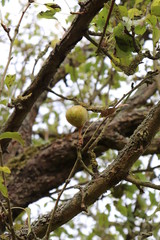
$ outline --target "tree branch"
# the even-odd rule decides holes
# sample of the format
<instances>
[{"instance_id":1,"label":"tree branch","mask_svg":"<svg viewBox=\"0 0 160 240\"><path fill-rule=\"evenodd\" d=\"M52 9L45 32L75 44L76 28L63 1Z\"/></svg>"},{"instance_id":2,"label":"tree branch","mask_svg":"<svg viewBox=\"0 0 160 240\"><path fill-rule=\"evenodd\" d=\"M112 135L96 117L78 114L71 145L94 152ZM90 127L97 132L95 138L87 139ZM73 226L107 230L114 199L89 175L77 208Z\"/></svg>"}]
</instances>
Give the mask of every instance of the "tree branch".
<instances>
[{"instance_id":1,"label":"tree branch","mask_svg":"<svg viewBox=\"0 0 160 240\"><path fill-rule=\"evenodd\" d=\"M8 120L2 128L0 132L13 131L17 131L20 127L23 121L29 112L35 102L38 98L45 90L48 86L56 73L60 65L64 60L67 55L75 46L82 38L88 28L89 24L96 14L100 11L104 4L108 0L94 0L90 1L86 1L81 7L79 11L84 13L80 14L75 18L67 32L64 35L60 41L55 47L53 51L50 54L48 58L43 65L41 69L30 86L23 94L23 99L19 98L20 107L16 106L14 111L11 115ZM6 139L1 141L2 150L5 151L7 147L10 140Z\"/></svg>"},{"instance_id":2,"label":"tree branch","mask_svg":"<svg viewBox=\"0 0 160 240\"><path fill-rule=\"evenodd\" d=\"M128 175L125 179L125 180L134 184L138 186L142 186L151 188L155 189L160 190L160 185L157 185L150 182L145 182L135 178L130 175Z\"/></svg>"},{"instance_id":3,"label":"tree branch","mask_svg":"<svg viewBox=\"0 0 160 240\"><path fill-rule=\"evenodd\" d=\"M152 108L148 115L145 119L136 130L130 139L128 143L118 155L116 159L95 179L89 182L86 187L82 188L85 195L84 202L85 206L88 206L94 203L102 194L122 180L126 178L131 167L136 161L143 153L150 143L152 139L158 130L160 126L160 101L156 106ZM81 200L82 198L80 190L73 198L63 205L58 208L55 214L52 224L52 231L56 229L74 217L82 211L81 206ZM46 227L50 218L50 213L45 215L41 218L32 224L32 227L35 233L39 237L43 237L46 231ZM30 240L34 239L32 232L27 238Z\"/></svg>"},{"instance_id":4,"label":"tree branch","mask_svg":"<svg viewBox=\"0 0 160 240\"><path fill-rule=\"evenodd\" d=\"M25 207L30 203L35 201L44 196L48 194L49 190L56 188L62 184L66 180L71 169L74 163L76 158L76 154L77 132L71 134L59 139L53 140L51 143L44 146L36 147L31 147L27 149L23 153L16 157L9 159L7 165L11 171L11 176L8 176L7 183L12 206L16 206ZM110 123L102 138L99 142L95 150L96 155L99 156L105 151L112 149L121 150L129 141L125 138L130 136L141 122L144 120L144 111L135 109L130 113L126 113L125 118L114 118L117 119ZM94 123L88 131L84 139L84 144L86 144L92 136L94 131L102 123L99 121ZM88 154L87 156L86 151L83 155L83 161L87 164L89 163ZM76 171L80 171L81 169L80 164ZM19 213L14 212L14 217ZM18 188L15 186L18 184ZM98 131L97 135L100 133ZM158 144L159 147L159 141ZM155 144L154 147L155 150ZM7 153L6 156L7 159Z\"/></svg>"}]
</instances>

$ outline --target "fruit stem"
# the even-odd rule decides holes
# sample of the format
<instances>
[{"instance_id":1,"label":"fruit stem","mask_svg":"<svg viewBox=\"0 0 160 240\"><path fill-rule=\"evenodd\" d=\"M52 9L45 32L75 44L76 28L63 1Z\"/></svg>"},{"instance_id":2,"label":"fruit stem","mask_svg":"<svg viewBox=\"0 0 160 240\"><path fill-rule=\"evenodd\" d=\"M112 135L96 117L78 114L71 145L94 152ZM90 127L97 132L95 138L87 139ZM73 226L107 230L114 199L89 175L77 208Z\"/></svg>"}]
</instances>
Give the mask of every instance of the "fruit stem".
<instances>
[{"instance_id":1,"label":"fruit stem","mask_svg":"<svg viewBox=\"0 0 160 240\"><path fill-rule=\"evenodd\" d=\"M83 140L82 131L82 127L78 129L79 136L79 140L78 145L81 146L83 145Z\"/></svg>"}]
</instances>

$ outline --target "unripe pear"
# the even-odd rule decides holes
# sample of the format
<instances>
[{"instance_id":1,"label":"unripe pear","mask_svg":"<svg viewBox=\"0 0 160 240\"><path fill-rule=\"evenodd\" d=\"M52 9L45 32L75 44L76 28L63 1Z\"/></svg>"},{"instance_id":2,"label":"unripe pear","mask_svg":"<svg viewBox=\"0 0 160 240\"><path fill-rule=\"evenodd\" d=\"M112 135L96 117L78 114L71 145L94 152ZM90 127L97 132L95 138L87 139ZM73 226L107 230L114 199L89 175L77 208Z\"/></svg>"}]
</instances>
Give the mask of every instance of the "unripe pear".
<instances>
[{"instance_id":1,"label":"unripe pear","mask_svg":"<svg viewBox=\"0 0 160 240\"><path fill-rule=\"evenodd\" d=\"M66 118L69 123L74 126L80 129L80 127L81 129L87 120L88 118L88 113L86 109L80 105L75 105L77 106L74 106L68 109L66 113Z\"/></svg>"}]
</instances>

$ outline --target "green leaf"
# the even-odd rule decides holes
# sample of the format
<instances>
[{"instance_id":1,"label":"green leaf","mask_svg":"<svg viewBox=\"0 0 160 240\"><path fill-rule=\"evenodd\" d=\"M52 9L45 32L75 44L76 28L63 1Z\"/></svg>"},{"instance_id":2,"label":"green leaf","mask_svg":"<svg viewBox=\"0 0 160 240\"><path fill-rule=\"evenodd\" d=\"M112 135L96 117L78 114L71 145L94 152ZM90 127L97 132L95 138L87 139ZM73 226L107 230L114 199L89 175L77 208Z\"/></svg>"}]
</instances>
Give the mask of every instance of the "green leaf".
<instances>
[{"instance_id":1,"label":"green leaf","mask_svg":"<svg viewBox=\"0 0 160 240\"><path fill-rule=\"evenodd\" d=\"M1 182L0 183L0 191L3 196L7 198L8 198L8 191L5 185Z\"/></svg>"},{"instance_id":2,"label":"green leaf","mask_svg":"<svg viewBox=\"0 0 160 240\"><path fill-rule=\"evenodd\" d=\"M8 74L5 79L5 83L8 89L14 84L16 78L16 74L10 75L12 74Z\"/></svg>"},{"instance_id":3,"label":"green leaf","mask_svg":"<svg viewBox=\"0 0 160 240\"><path fill-rule=\"evenodd\" d=\"M153 15L149 14L148 14L146 18L146 22L147 22L153 26L156 26L157 21L157 17Z\"/></svg>"},{"instance_id":4,"label":"green leaf","mask_svg":"<svg viewBox=\"0 0 160 240\"><path fill-rule=\"evenodd\" d=\"M123 27L122 23L120 23L116 26L118 27L115 27L114 31L114 35L116 42L116 48L117 52L119 55L120 56L116 55L119 57L124 57L129 53L133 51L134 51L134 46L132 37L125 33L124 30L124 25Z\"/></svg>"},{"instance_id":5,"label":"green leaf","mask_svg":"<svg viewBox=\"0 0 160 240\"><path fill-rule=\"evenodd\" d=\"M0 183L4 183L2 182L4 181L2 176L0 174Z\"/></svg>"},{"instance_id":6,"label":"green leaf","mask_svg":"<svg viewBox=\"0 0 160 240\"><path fill-rule=\"evenodd\" d=\"M131 52L128 47L128 46L124 44L125 45L121 45L121 47L119 47L122 42L122 44L124 43L117 38L116 40L117 42L115 46L116 46L116 56L119 58L124 58L123 64L127 65L125 64L129 65L130 63L129 59L130 59ZM121 63L122 65L122 62Z\"/></svg>"},{"instance_id":7,"label":"green leaf","mask_svg":"<svg viewBox=\"0 0 160 240\"><path fill-rule=\"evenodd\" d=\"M137 25L135 28L135 33L139 35L143 35L143 34L146 30L146 26L141 25Z\"/></svg>"},{"instance_id":8,"label":"green leaf","mask_svg":"<svg viewBox=\"0 0 160 240\"><path fill-rule=\"evenodd\" d=\"M47 4L43 4L50 10L45 11L41 11L37 16L38 18L53 19L57 19L53 16L62 9L60 7L60 6L56 4L48 3Z\"/></svg>"},{"instance_id":9,"label":"green leaf","mask_svg":"<svg viewBox=\"0 0 160 240\"><path fill-rule=\"evenodd\" d=\"M6 173L10 174L11 172L9 168L5 166L1 167L3 166L0 166L0 171Z\"/></svg>"},{"instance_id":10,"label":"green leaf","mask_svg":"<svg viewBox=\"0 0 160 240\"><path fill-rule=\"evenodd\" d=\"M140 172L136 174L137 179L141 180L142 181L148 181L148 180L145 174L144 173L140 173Z\"/></svg>"},{"instance_id":11,"label":"green leaf","mask_svg":"<svg viewBox=\"0 0 160 240\"><path fill-rule=\"evenodd\" d=\"M98 224L100 227L104 227L104 225L107 229L108 225L108 215L107 215L104 213L100 213L99 216L99 220Z\"/></svg>"},{"instance_id":12,"label":"green leaf","mask_svg":"<svg viewBox=\"0 0 160 240\"><path fill-rule=\"evenodd\" d=\"M145 211L147 206L145 201L143 197L140 195L138 195L137 198L137 202L139 210L141 209L142 211L142 215L144 210Z\"/></svg>"},{"instance_id":13,"label":"green leaf","mask_svg":"<svg viewBox=\"0 0 160 240\"><path fill-rule=\"evenodd\" d=\"M160 17L160 0L154 0L152 4L151 5L151 14L156 16L159 17Z\"/></svg>"},{"instance_id":14,"label":"green leaf","mask_svg":"<svg viewBox=\"0 0 160 240\"><path fill-rule=\"evenodd\" d=\"M131 8L133 9L129 9L128 12L128 16L132 19L137 16L140 16L142 13L142 11L141 11L136 8Z\"/></svg>"},{"instance_id":15,"label":"green leaf","mask_svg":"<svg viewBox=\"0 0 160 240\"><path fill-rule=\"evenodd\" d=\"M110 204L106 204L106 206L105 206L109 213L110 213L111 209L111 208Z\"/></svg>"},{"instance_id":16,"label":"green leaf","mask_svg":"<svg viewBox=\"0 0 160 240\"><path fill-rule=\"evenodd\" d=\"M78 75L76 68L74 68L68 64L66 64L65 67L66 72L69 73L72 81L75 82L77 81Z\"/></svg>"},{"instance_id":17,"label":"green leaf","mask_svg":"<svg viewBox=\"0 0 160 240\"><path fill-rule=\"evenodd\" d=\"M149 192L149 194L150 200L152 205L156 205L157 207L157 202L155 197L155 193Z\"/></svg>"},{"instance_id":18,"label":"green leaf","mask_svg":"<svg viewBox=\"0 0 160 240\"><path fill-rule=\"evenodd\" d=\"M105 24L106 18L104 18L108 15L109 9L109 8L108 4L104 4L104 7L102 11L100 11L100 12L95 18L92 22L93 23L97 25L95 26L97 26L101 29L103 29Z\"/></svg>"},{"instance_id":19,"label":"green leaf","mask_svg":"<svg viewBox=\"0 0 160 240\"><path fill-rule=\"evenodd\" d=\"M5 106L7 105L8 101L7 99L4 99L0 101L0 105L1 104Z\"/></svg>"},{"instance_id":20,"label":"green leaf","mask_svg":"<svg viewBox=\"0 0 160 240\"><path fill-rule=\"evenodd\" d=\"M126 27L128 31L131 31L131 27L133 26L133 22L128 16L124 16L123 19L123 23L125 27Z\"/></svg>"},{"instance_id":21,"label":"green leaf","mask_svg":"<svg viewBox=\"0 0 160 240\"><path fill-rule=\"evenodd\" d=\"M126 184L125 187L125 193L127 198L133 199L133 194L135 194L135 193L137 189L138 188L134 185L130 185Z\"/></svg>"},{"instance_id":22,"label":"green leaf","mask_svg":"<svg viewBox=\"0 0 160 240\"><path fill-rule=\"evenodd\" d=\"M119 11L121 15L121 17L122 17L126 16L127 18L128 14L128 11L126 7L124 6L118 6Z\"/></svg>"},{"instance_id":23,"label":"green leaf","mask_svg":"<svg viewBox=\"0 0 160 240\"><path fill-rule=\"evenodd\" d=\"M154 47L159 40L160 38L160 30L158 28L154 27L153 30L153 39Z\"/></svg>"},{"instance_id":24,"label":"green leaf","mask_svg":"<svg viewBox=\"0 0 160 240\"><path fill-rule=\"evenodd\" d=\"M48 9L53 11L54 10L56 9L56 11L60 11L61 9L61 7L57 4L51 3L48 3L44 4Z\"/></svg>"},{"instance_id":25,"label":"green leaf","mask_svg":"<svg viewBox=\"0 0 160 240\"><path fill-rule=\"evenodd\" d=\"M136 5L142 2L144 0L136 0L135 2L135 6Z\"/></svg>"},{"instance_id":26,"label":"green leaf","mask_svg":"<svg viewBox=\"0 0 160 240\"><path fill-rule=\"evenodd\" d=\"M0 140L9 138L10 140L10 138L15 140L19 142L20 144L24 145L24 140L22 138L20 133L16 132L5 132L1 134L0 135Z\"/></svg>"},{"instance_id":27,"label":"green leaf","mask_svg":"<svg viewBox=\"0 0 160 240\"><path fill-rule=\"evenodd\" d=\"M117 209L123 216L127 216L127 207L122 205L123 204L121 198L119 201L115 202L115 205Z\"/></svg>"},{"instance_id":28,"label":"green leaf","mask_svg":"<svg viewBox=\"0 0 160 240\"><path fill-rule=\"evenodd\" d=\"M55 16L56 11L55 14L53 11L47 10L48 11L43 12L45 11L41 11L37 16L39 18L51 19L55 19L54 14Z\"/></svg>"},{"instance_id":29,"label":"green leaf","mask_svg":"<svg viewBox=\"0 0 160 240\"><path fill-rule=\"evenodd\" d=\"M28 228L28 235L31 231L31 209L27 207L28 208L18 207L12 207L12 209L20 209L26 212L27 216Z\"/></svg>"},{"instance_id":30,"label":"green leaf","mask_svg":"<svg viewBox=\"0 0 160 240\"><path fill-rule=\"evenodd\" d=\"M6 5L5 4L5 0L2 0L2 6Z\"/></svg>"}]
</instances>

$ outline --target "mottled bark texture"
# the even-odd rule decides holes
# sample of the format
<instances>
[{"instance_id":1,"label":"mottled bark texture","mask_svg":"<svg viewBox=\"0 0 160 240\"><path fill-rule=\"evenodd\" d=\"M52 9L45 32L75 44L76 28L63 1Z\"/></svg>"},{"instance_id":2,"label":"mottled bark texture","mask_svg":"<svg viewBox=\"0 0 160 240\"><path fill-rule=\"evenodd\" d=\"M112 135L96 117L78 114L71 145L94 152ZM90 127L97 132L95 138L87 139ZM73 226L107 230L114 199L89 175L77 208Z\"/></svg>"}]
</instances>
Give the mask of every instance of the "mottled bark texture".
<instances>
[{"instance_id":1,"label":"mottled bark texture","mask_svg":"<svg viewBox=\"0 0 160 240\"><path fill-rule=\"evenodd\" d=\"M11 170L12 174L8 179L8 187L10 199L13 206L25 207L29 204L48 194L49 190L56 188L65 182L68 176L70 171L74 164L77 154L76 150L78 133L75 132L71 134L59 139L54 140L49 144L39 147L31 147L26 149L24 153L12 158L8 161L7 165ZM137 127L144 119L146 115L146 110L135 109L130 112L126 110L124 116L121 111L112 121L108 127L102 138L99 142L95 150L96 155L99 156L105 151L112 149L121 150L128 143L128 139ZM94 130L98 127L101 122L100 121L93 124L89 130L84 140L84 146L86 144L93 134ZM159 141L157 138L147 149L147 153L154 151L160 152ZM83 156L83 159L86 164L90 162L86 151ZM80 165L77 171L82 169ZM100 135L98 131L97 136Z\"/></svg>"},{"instance_id":2,"label":"mottled bark texture","mask_svg":"<svg viewBox=\"0 0 160 240\"><path fill-rule=\"evenodd\" d=\"M83 189L83 194L85 195L83 203L86 207L94 203L102 194L122 180L127 176L130 169L135 162L143 153L149 145L152 139L157 132L160 126L160 102L154 107L153 107L147 116L144 120L138 127L133 134L125 146L122 151L120 151L116 159L97 177L89 182ZM58 208L54 217L52 224L52 231L67 222L71 219L78 214L83 211L81 206L82 200L82 193L80 190L73 198L66 203L59 207ZM38 220L32 224L32 228L34 232L38 237L42 238L45 234L50 217L51 213L45 215L39 220ZM30 233L27 239L34 239L33 233ZM26 231L23 229L20 236L26 236Z\"/></svg>"},{"instance_id":3,"label":"mottled bark texture","mask_svg":"<svg viewBox=\"0 0 160 240\"><path fill-rule=\"evenodd\" d=\"M148 146L150 142L158 130L160 123L160 104L157 104L150 112L148 116L149 108L138 108L141 104L145 105L148 98L153 95L156 90L156 84L154 83L148 87L142 86L132 98L128 102L128 107L115 116L95 149L96 156L100 156L105 151L112 149L121 150L117 157L106 169L103 173L92 180L84 189L86 206L88 206L96 201L100 195L112 187L124 178L131 167L141 154L160 153L159 140L155 139L152 144ZM7 159L7 153L5 158L8 166L11 170L11 174L7 179L9 195L12 206L26 207L27 205L48 194L49 190L56 188L65 182L75 161L76 157L77 132L76 132L53 141L49 144L39 147L32 147L25 149L24 153L20 154L16 157ZM28 146L30 143L30 139L32 130L32 126L39 107L46 97L46 89L52 81L52 86L56 85L57 79L55 75L58 71L59 67L67 55L82 38L88 28L89 24L93 18L100 10L107 1L103 0L91 0L84 2L80 9L81 14L76 17L71 26L51 53L32 83L29 87L15 103L15 109L7 121L2 128L0 132L11 131L17 131L20 127L25 136ZM82 211L81 206L81 193L79 192L72 199L62 206L58 208L52 224L52 230L62 225ZM33 231L40 237L44 236L50 215L50 214L41 217L38 221L33 224ZM99 126L100 122L95 122L89 130L84 140L84 145L91 137L95 129ZM20 234L24 239L34 239L33 233L27 236L27 230L24 229ZM8 145L10 140L1 140L2 150L5 151ZM89 162L89 158L86 151L83 153L83 159L87 165ZM3 223L0 217L0 233L3 229ZM14 210L14 218L19 213ZM82 167L78 166L76 171L80 171ZM28 129L25 128L26 124L30 122ZM3 201L2 195L0 200ZM26 129L28 135L25 134Z\"/></svg>"},{"instance_id":4,"label":"mottled bark texture","mask_svg":"<svg viewBox=\"0 0 160 240\"><path fill-rule=\"evenodd\" d=\"M15 110L4 125L1 130L1 132L12 131L16 131L19 129L27 115L38 98L46 89L49 85L53 79L61 63L63 62L67 55L75 46L82 38L87 30L89 24L97 13L103 8L104 3L109 2L106 0L94 0L90 1L86 1L81 7L79 11L84 13L83 14L79 14L74 20L71 25L62 38L59 43L57 43L54 49L44 63L41 69L30 86L28 88L23 94L21 98L17 99L15 103ZM9 141L5 139L1 141L2 150L4 151L8 145Z\"/></svg>"},{"instance_id":5,"label":"mottled bark texture","mask_svg":"<svg viewBox=\"0 0 160 240\"><path fill-rule=\"evenodd\" d=\"M14 131L18 131L21 127L22 132L24 132L22 124L24 120L27 121L26 117L29 113L39 97L46 91L46 89L52 81L52 86L54 86L54 77L60 66L68 54L82 38L87 30L90 23L94 17L103 7L104 3L108 2L108 0L91 0L84 2L81 6L79 11L83 13L76 16L72 23L70 27L56 46L44 63L42 67L37 75L31 84L28 88L22 95L23 96L18 97L14 103L15 107L13 112L7 121L2 127L0 132ZM4 139L0 141L3 152L5 152L11 139ZM27 133L31 133L31 129L29 125ZM0 218L0 228L4 228ZM26 139L29 144L30 136L27 136ZM19 187L21 180L16 187L16 188L20 188ZM15 196L17 200L17 198L21 198L20 194L19 196ZM28 179L31 177L27 176L25 177ZM34 112L38 110L35 108ZM12 150L14 147L12 144ZM21 160L23 163L23 158ZM32 182L29 180L30 184ZM36 171L38 172L38 168Z\"/></svg>"}]
</instances>

